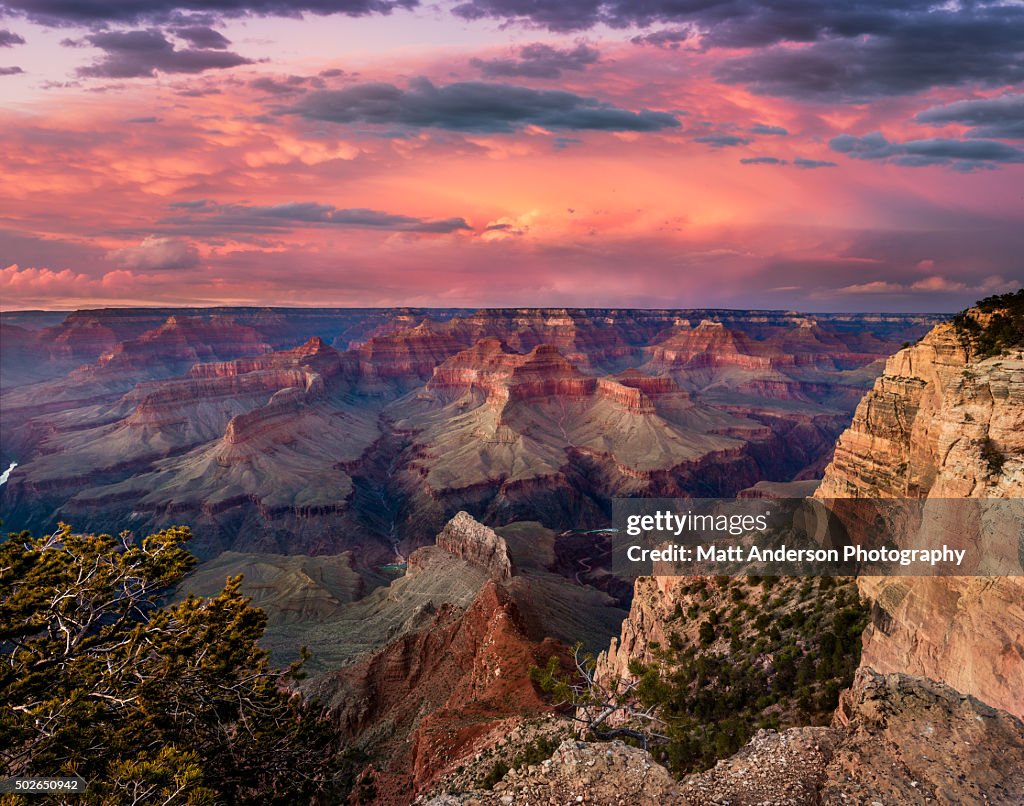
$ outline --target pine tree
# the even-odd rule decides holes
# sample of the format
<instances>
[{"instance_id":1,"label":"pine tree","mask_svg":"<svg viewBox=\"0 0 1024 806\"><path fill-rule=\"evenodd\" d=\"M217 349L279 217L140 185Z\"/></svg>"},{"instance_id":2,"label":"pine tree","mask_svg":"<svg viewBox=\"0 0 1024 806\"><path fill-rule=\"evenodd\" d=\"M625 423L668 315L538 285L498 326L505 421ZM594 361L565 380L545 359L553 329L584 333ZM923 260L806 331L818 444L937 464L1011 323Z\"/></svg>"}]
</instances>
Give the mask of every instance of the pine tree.
<instances>
[{"instance_id":1,"label":"pine tree","mask_svg":"<svg viewBox=\"0 0 1024 806\"><path fill-rule=\"evenodd\" d=\"M134 544L128 535L80 535L64 524L53 536L37 539L25 532L11 535L0 547L0 707L0 775L79 775L88 782L85 797L73 796L76 803L306 803L330 790L341 752L334 732L319 708L303 699L295 689L302 661L284 670L271 669L267 652L258 645L267 620L240 591L241 577L229 579L222 593L210 599L190 597L174 605L160 604L196 563L184 546L191 536L187 528L168 528Z\"/></svg>"}]
</instances>

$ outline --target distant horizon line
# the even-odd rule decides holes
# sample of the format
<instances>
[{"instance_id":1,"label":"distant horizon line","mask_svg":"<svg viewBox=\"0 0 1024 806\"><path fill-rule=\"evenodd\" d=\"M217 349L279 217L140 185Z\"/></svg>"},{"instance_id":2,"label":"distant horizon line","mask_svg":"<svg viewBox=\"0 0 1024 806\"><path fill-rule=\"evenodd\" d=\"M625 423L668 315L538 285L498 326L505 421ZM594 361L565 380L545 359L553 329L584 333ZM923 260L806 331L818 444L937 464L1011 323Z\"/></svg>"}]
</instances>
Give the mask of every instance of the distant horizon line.
<instances>
[{"instance_id":1,"label":"distant horizon line","mask_svg":"<svg viewBox=\"0 0 1024 806\"><path fill-rule=\"evenodd\" d=\"M14 314L66 314L111 311L205 311L228 310L325 311L395 311L399 310L460 312L537 310L547 311L735 311L765 313L835 315L864 315L869 314L903 316L927 315L932 316L946 316L956 314L959 310L934 310L902 311L867 309L850 311L785 308L761 308L706 306L614 306L602 305L580 306L576 305L438 306L428 306L402 304L373 306L345 305L316 306L312 305L136 305L46 309L46 308L0 309L0 316Z\"/></svg>"}]
</instances>

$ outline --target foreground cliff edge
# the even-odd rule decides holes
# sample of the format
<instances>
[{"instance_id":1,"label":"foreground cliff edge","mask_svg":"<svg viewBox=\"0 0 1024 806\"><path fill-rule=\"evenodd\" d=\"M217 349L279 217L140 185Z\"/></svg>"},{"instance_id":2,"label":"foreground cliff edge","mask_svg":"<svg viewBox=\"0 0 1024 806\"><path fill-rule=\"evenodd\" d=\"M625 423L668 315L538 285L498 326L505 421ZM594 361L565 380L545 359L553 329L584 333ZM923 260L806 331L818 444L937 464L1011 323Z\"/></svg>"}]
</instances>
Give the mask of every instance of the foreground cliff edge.
<instances>
[{"instance_id":1,"label":"foreground cliff edge","mask_svg":"<svg viewBox=\"0 0 1024 806\"><path fill-rule=\"evenodd\" d=\"M488 792L441 784L421 801L431 804L590 803L765 803L1024 803L1024 597L1024 581L1017 577L860 578L856 585L871 604L871 621L864 633L861 665L850 688L842 694L829 726L759 731L743 749L706 771L677 782L647 751L618 742L564 741L547 760L508 771ZM817 493L818 497L1024 498L1024 292L984 301L888 359L885 372L858 406L852 425L842 435ZM664 641L687 579L642 577L621 635L599 661L607 674L628 679L631 661ZM514 740L504 754L510 758L517 752Z\"/></svg>"}]
</instances>

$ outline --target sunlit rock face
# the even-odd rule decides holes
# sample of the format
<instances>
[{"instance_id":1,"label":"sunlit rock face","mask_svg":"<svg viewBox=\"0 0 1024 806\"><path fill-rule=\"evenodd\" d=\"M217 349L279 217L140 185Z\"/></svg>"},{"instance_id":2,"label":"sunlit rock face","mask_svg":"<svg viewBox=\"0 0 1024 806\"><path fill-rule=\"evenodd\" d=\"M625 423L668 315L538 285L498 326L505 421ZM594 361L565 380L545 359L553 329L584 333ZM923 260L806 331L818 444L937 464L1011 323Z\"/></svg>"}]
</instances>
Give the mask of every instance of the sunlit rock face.
<instances>
[{"instance_id":1,"label":"sunlit rock face","mask_svg":"<svg viewBox=\"0 0 1024 806\"><path fill-rule=\"evenodd\" d=\"M856 409L851 427L843 432L816 496L823 498L1018 499L1024 497L1024 358L1018 348L989 358L977 357L952 324L939 324L916 345L903 349L887 361L885 371ZM862 665L884 672L898 671L934 678L1019 716L1024 715L1024 581L1018 576L978 576L970 577L861 577L860 590L874 602L874 620L865 632ZM982 526L966 523L935 525L962 539ZM1010 561L1021 551L1020 534L1007 534L1004 548ZM967 314L984 324L988 316L974 309Z\"/></svg>"}]
</instances>

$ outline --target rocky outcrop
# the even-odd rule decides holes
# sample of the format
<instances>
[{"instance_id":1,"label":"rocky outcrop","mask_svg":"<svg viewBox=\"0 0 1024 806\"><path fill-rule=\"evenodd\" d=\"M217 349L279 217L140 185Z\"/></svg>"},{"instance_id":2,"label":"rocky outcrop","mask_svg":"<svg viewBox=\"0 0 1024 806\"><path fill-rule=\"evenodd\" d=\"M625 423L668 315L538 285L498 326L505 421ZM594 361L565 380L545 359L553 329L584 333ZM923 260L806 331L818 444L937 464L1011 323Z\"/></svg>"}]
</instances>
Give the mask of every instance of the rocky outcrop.
<instances>
[{"instance_id":1,"label":"rocky outcrop","mask_svg":"<svg viewBox=\"0 0 1024 806\"><path fill-rule=\"evenodd\" d=\"M224 434L223 441L228 446L238 446L265 435L278 425L286 425L291 416L306 402L306 395L302 389L294 387L278 390L265 405L230 419ZM318 379L314 376L307 380L313 385Z\"/></svg>"},{"instance_id":2,"label":"rocky outcrop","mask_svg":"<svg viewBox=\"0 0 1024 806\"><path fill-rule=\"evenodd\" d=\"M463 510L454 516L437 536L436 544L453 555L483 569L495 580L506 581L512 577L513 569L506 542L491 529L479 523Z\"/></svg>"},{"instance_id":3,"label":"rocky outcrop","mask_svg":"<svg viewBox=\"0 0 1024 806\"><path fill-rule=\"evenodd\" d=\"M594 806L618 806L626 804L670 804L678 802L675 796L678 786L666 769L653 761L649 753L618 741L597 744L567 739L558 747L550 758L520 771L512 770L489 791L455 792L429 797L417 802L425 806L507 806L511 804L570 804L585 803Z\"/></svg>"},{"instance_id":4,"label":"rocky outcrop","mask_svg":"<svg viewBox=\"0 0 1024 806\"><path fill-rule=\"evenodd\" d=\"M188 377L198 379L220 379L264 373L282 372L300 369L314 371L326 377L330 377L343 372L352 374L353 364L351 360L347 361L338 351L328 345L319 337L312 337L308 340L295 348L265 354L258 356L219 362L205 362L192 366L188 373Z\"/></svg>"},{"instance_id":5,"label":"rocky outcrop","mask_svg":"<svg viewBox=\"0 0 1024 806\"><path fill-rule=\"evenodd\" d=\"M54 360L68 359L79 364L95 361L101 355L113 349L123 340L138 337L157 323L132 322L120 321L116 323L110 321L98 312L76 312L71 314L59 325L47 329L40 333L40 341L48 344L50 357Z\"/></svg>"},{"instance_id":6,"label":"rocky outcrop","mask_svg":"<svg viewBox=\"0 0 1024 806\"><path fill-rule=\"evenodd\" d=\"M902 350L888 360L885 372L857 408L851 427L841 436L816 496L822 498L1021 499L1024 495L1024 357L1019 349L986 359L973 353L969 340L951 323L938 325L917 344ZM884 671L899 671L933 678L1020 716L1024 713L1024 580L1020 576L860 578L861 592L874 602L873 622L864 633L863 664ZM965 537L978 523L938 524ZM974 308L965 315L983 323L986 315ZM1021 547L1006 545L1010 558Z\"/></svg>"},{"instance_id":7,"label":"rocky outcrop","mask_svg":"<svg viewBox=\"0 0 1024 806\"><path fill-rule=\"evenodd\" d=\"M647 395L636 386L631 386L609 378L599 378L596 385L596 393L599 397L603 397L613 401L627 410L636 414L655 414L655 408L653 403Z\"/></svg>"},{"instance_id":8,"label":"rocky outcrop","mask_svg":"<svg viewBox=\"0 0 1024 806\"><path fill-rule=\"evenodd\" d=\"M501 586L489 581L465 611L443 605L424 628L399 637L375 654L321 681L322 690L330 690L330 701L343 733L360 747L372 749L378 761L366 772L375 778L378 804L409 803L442 772L452 769L473 747L475 740L501 722L525 715L536 716L549 710L528 678L528 669L544 662L554 648L530 643L520 628L515 607Z\"/></svg>"},{"instance_id":9,"label":"rocky outcrop","mask_svg":"<svg viewBox=\"0 0 1024 806\"><path fill-rule=\"evenodd\" d=\"M635 368L629 368L615 376L615 381L624 386L637 389L649 397L664 395L681 395L685 397L686 393L682 392L677 384L671 377L663 375L648 375Z\"/></svg>"},{"instance_id":10,"label":"rocky outcrop","mask_svg":"<svg viewBox=\"0 0 1024 806\"><path fill-rule=\"evenodd\" d=\"M132 340L119 343L114 349L100 356L96 371L101 373L122 372L144 368L152 369L153 365L165 365L172 375L185 370L198 362L269 352L272 348L262 340L254 329L236 324L232 319L225 317L206 319L195 317L171 316L162 325Z\"/></svg>"},{"instance_id":11,"label":"rocky outcrop","mask_svg":"<svg viewBox=\"0 0 1024 806\"><path fill-rule=\"evenodd\" d=\"M139 384L121 400L135 407L125 422L133 426L164 427L183 425L186 430L194 428L197 422L210 419L207 410L223 401L225 409L248 408L246 404L252 400L258 408L278 392L292 388L304 391L303 400L312 400L325 392L325 383L344 370L341 356L317 337L295 349L229 361L195 364L184 378ZM240 414L239 425L245 421L246 414Z\"/></svg>"},{"instance_id":12,"label":"rocky outcrop","mask_svg":"<svg viewBox=\"0 0 1024 806\"><path fill-rule=\"evenodd\" d=\"M453 806L457 804L562 803L585 802L601 806L616 806L623 803L661 803L674 806L711 806L715 804L801 806L817 803L940 805L987 803L1014 806L1024 801L1024 722L937 682L900 674L883 675L861 669L851 689L844 694L832 726L759 731L743 749L705 772L689 776L677 783L647 752L614 742L603 744L565 742L549 760L507 777L490 792L456 792L424 801L432 806Z\"/></svg>"},{"instance_id":13,"label":"rocky outcrop","mask_svg":"<svg viewBox=\"0 0 1024 806\"><path fill-rule=\"evenodd\" d=\"M852 688L843 694L832 725L840 735L821 790L825 802L857 802L881 795L884 802L958 804L983 802L1009 804L1024 802L1024 723L1014 716L991 707L944 684L904 674L880 675L868 669L860 670Z\"/></svg>"},{"instance_id":14,"label":"rocky outcrop","mask_svg":"<svg viewBox=\"0 0 1024 806\"><path fill-rule=\"evenodd\" d=\"M625 680L631 677L628 667L632 659L647 663L651 658L651 645L660 646L667 645L671 621L677 601L676 588L689 582L688 577L647 576L638 578L634 584L634 592L629 614L623 622L619 638L612 637L609 648L598 656L596 676L599 680L608 681L615 679Z\"/></svg>"},{"instance_id":15,"label":"rocky outcrop","mask_svg":"<svg viewBox=\"0 0 1024 806\"><path fill-rule=\"evenodd\" d=\"M918 343L897 353L886 362L885 371L857 408L851 426L841 437L818 494L822 498L864 497L1009 498L1024 496L1024 364L1020 350L985 359L973 355L952 324L941 324ZM1006 460L994 467L991 450Z\"/></svg>"},{"instance_id":16,"label":"rocky outcrop","mask_svg":"<svg viewBox=\"0 0 1024 806\"><path fill-rule=\"evenodd\" d=\"M530 681L529 670L560 650L554 642L530 640L519 609L506 584L512 579L512 566L505 540L461 512L438 534L436 546L422 548L410 555L408 575L374 597L355 606L370 619L389 618L391 627L381 646L314 681L313 690L330 704L343 734L357 747L372 753L374 762L363 772L375 781L377 804L408 803L420 791L472 753L483 736L512 727L520 721L553 711ZM479 587L468 601L451 596L474 579ZM394 621L411 607L416 608L399 624ZM354 628L369 623L352 621Z\"/></svg>"},{"instance_id":17,"label":"rocky outcrop","mask_svg":"<svg viewBox=\"0 0 1024 806\"><path fill-rule=\"evenodd\" d=\"M508 389L509 398L515 400L524 400L532 398L557 396L569 398L586 396L592 394L596 386L596 379L586 377L552 345L540 345L531 350L513 370Z\"/></svg>"},{"instance_id":18,"label":"rocky outcrop","mask_svg":"<svg viewBox=\"0 0 1024 806\"><path fill-rule=\"evenodd\" d=\"M844 693L831 728L796 728L781 732L761 730L744 749L707 772L687 778L680 788L681 802L695 805L727 802L737 804L772 803L840 803L957 804L970 803L1017 804L1024 798L1024 724L1007 713L993 709L938 682L900 674L883 675L861 669L851 689Z\"/></svg>"},{"instance_id":19,"label":"rocky outcrop","mask_svg":"<svg viewBox=\"0 0 1024 806\"><path fill-rule=\"evenodd\" d=\"M1024 583L1017 577L923 577L909 578L862 577L857 581L864 595L873 601L872 622L864 633L862 663L885 672L910 672L946 682L987 702L1020 716L1024 714Z\"/></svg>"},{"instance_id":20,"label":"rocky outcrop","mask_svg":"<svg viewBox=\"0 0 1024 806\"><path fill-rule=\"evenodd\" d=\"M450 400L479 389L495 406L511 401L548 397L575 399L587 397L606 398L635 413L655 413L649 394L682 394L672 378L648 376L635 369L618 377L593 377L585 375L553 345L538 345L525 354L510 352L500 339L488 337L437 366L425 390Z\"/></svg>"}]
</instances>

